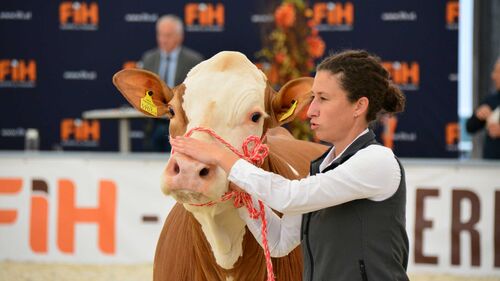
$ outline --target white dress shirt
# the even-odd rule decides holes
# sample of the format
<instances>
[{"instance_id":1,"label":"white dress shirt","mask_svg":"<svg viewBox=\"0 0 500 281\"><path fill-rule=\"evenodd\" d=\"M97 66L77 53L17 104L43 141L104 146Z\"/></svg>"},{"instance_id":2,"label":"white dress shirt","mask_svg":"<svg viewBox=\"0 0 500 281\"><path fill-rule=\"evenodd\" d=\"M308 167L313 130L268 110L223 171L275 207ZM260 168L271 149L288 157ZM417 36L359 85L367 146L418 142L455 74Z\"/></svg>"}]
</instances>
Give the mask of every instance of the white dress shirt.
<instances>
[{"instance_id":1,"label":"white dress shirt","mask_svg":"<svg viewBox=\"0 0 500 281\"><path fill-rule=\"evenodd\" d=\"M241 159L234 164L229 173L228 179L252 195L255 202L259 199L266 205L284 214L281 219L267 207L266 216L268 223L268 239L271 255L277 257L286 255L300 243L300 230L302 214L337 205L354 200L364 198L375 201L382 201L392 196L398 189L401 178L401 171L393 152L389 148L379 145L371 145L360 150L345 162L334 169L298 180L289 180L277 174L265 171ZM261 243L261 221L249 218L246 208L240 208L239 213L258 242ZM345 150L334 157L334 147L330 152L319 167L321 172L336 159L342 155ZM369 131L365 130L358 137Z\"/></svg>"}]
</instances>

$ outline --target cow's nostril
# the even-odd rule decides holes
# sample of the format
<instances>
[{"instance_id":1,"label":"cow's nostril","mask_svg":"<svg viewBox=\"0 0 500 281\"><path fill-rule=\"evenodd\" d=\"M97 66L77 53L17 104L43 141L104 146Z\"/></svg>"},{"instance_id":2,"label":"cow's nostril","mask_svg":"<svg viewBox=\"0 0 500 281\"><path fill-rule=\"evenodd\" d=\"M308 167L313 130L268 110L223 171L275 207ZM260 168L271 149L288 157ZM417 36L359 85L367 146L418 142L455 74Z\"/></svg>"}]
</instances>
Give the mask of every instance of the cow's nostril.
<instances>
[{"instance_id":1,"label":"cow's nostril","mask_svg":"<svg viewBox=\"0 0 500 281\"><path fill-rule=\"evenodd\" d=\"M178 164L176 162L174 165L174 170L175 174L179 174L180 170L180 168Z\"/></svg>"},{"instance_id":2,"label":"cow's nostril","mask_svg":"<svg viewBox=\"0 0 500 281\"><path fill-rule=\"evenodd\" d=\"M208 175L209 174L209 170L208 168L204 168L202 169L201 169L199 173L200 177L204 177Z\"/></svg>"}]
</instances>

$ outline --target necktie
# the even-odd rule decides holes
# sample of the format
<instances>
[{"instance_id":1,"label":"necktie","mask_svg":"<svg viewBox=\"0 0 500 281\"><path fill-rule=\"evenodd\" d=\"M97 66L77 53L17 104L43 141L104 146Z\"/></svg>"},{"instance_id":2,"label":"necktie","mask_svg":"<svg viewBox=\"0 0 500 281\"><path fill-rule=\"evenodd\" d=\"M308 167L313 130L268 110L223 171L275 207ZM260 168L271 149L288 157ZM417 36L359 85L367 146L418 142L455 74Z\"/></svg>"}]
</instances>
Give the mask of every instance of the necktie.
<instances>
[{"instance_id":1,"label":"necktie","mask_svg":"<svg viewBox=\"0 0 500 281\"><path fill-rule=\"evenodd\" d=\"M169 59L170 59L168 55L164 58L164 69L162 78L168 86L169 82L168 84L169 80L168 78L169 68Z\"/></svg>"}]
</instances>

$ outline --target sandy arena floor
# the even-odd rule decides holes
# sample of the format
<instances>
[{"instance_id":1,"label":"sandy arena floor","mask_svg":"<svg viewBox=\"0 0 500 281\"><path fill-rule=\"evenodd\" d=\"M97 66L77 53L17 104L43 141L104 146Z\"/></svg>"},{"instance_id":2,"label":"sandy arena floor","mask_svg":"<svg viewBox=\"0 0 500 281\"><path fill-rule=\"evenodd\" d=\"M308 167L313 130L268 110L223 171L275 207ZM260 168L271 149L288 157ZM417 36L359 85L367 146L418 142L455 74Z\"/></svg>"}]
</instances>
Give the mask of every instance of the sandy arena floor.
<instances>
[{"instance_id":1,"label":"sandy arena floor","mask_svg":"<svg viewBox=\"0 0 500 281\"><path fill-rule=\"evenodd\" d=\"M152 280L152 264L134 265L79 265L57 264L23 263L13 262L0 262L0 280L5 281L99 281L137 281ZM443 275L411 275L409 280L416 281L500 281L500 276L484 278Z\"/></svg>"}]
</instances>

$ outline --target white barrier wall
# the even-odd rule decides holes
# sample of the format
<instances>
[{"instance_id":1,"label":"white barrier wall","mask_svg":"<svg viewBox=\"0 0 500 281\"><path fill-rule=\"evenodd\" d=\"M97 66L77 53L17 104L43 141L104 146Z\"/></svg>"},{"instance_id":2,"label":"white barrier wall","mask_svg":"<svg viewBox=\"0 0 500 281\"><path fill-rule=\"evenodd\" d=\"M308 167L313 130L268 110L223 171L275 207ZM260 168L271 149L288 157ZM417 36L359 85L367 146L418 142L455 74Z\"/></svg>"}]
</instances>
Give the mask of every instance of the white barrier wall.
<instances>
[{"instance_id":1,"label":"white barrier wall","mask_svg":"<svg viewBox=\"0 0 500 281\"><path fill-rule=\"evenodd\" d=\"M22 154L0 155L0 250L0 259L36 261L98 263L125 263L148 262L153 260L155 247L164 219L173 205L175 200L163 195L159 187L160 174L168 157L148 159L140 158L123 158L113 155L85 154L28 156Z\"/></svg>"},{"instance_id":2,"label":"white barrier wall","mask_svg":"<svg viewBox=\"0 0 500 281\"><path fill-rule=\"evenodd\" d=\"M87 263L128 263L149 262L153 260L155 247L163 222L174 201L161 193L159 186L160 175L169 156L143 155L122 156L114 154L44 154L0 153L0 260ZM500 162L463 162L428 160L403 160L407 178L407 229L410 240L410 272L454 273L472 275L500 275Z\"/></svg>"}]
</instances>

